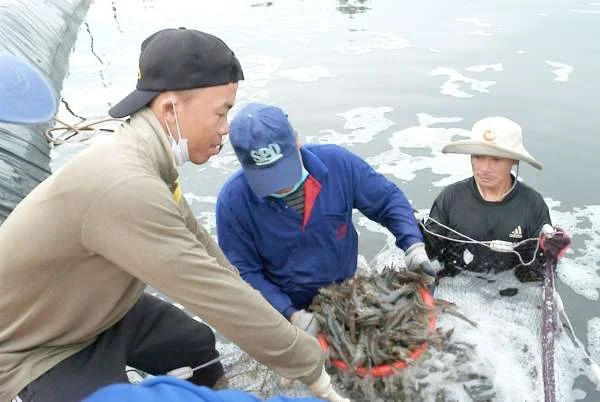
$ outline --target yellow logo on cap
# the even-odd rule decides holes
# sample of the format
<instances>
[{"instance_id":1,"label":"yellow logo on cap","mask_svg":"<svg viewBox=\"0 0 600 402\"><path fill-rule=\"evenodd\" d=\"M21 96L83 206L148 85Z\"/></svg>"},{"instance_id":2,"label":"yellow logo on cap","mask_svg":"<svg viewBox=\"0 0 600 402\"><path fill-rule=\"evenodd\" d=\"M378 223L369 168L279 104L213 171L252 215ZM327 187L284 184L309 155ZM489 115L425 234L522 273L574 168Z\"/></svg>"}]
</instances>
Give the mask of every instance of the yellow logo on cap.
<instances>
[{"instance_id":1,"label":"yellow logo on cap","mask_svg":"<svg viewBox=\"0 0 600 402\"><path fill-rule=\"evenodd\" d=\"M140 80L141 80L142 76L141 68L138 67L137 75L137 79Z\"/></svg>"}]
</instances>

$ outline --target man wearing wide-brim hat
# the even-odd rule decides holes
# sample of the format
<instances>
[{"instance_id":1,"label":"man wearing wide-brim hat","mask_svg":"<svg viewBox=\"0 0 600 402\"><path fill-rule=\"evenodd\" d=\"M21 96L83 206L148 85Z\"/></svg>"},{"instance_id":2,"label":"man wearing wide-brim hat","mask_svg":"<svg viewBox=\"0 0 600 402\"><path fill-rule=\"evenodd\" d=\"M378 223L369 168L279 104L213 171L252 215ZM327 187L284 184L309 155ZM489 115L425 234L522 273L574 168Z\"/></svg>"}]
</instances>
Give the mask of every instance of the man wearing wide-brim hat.
<instances>
[{"instance_id":1,"label":"man wearing wide-brim hat","mask_svg":"<svg viewBox=\"0 0 600 402\"><path fill-rule=\"evenodd\" d=\"M446 187L434 201L426 227L429 231L464 242L453 242L426 232L426 241L429 255L442 261L446 269L442 274L452 275L463 269L481 272L497 272L507 270L520 264L515 253L497 253L480 244L476 244L473 240L482 241L500 240L513 243L532 238L538 238L543 226L551 223L548 207L539 193L518 180L519 163L523 161L540 170L543 166L524 148L521 126L506 117L489 117L478 121L473 126L470 139L455 141L445 146L441 152L470 155L473 176ZM520 269L516 273L520 280L538 280L542 270L533 265L525 269ZM524 245L521 251L527 255L526 260L531 260L536 244L532 242ZM515 165L517 171L514 175L510 172Z\"/></svg>"}]
</instances>

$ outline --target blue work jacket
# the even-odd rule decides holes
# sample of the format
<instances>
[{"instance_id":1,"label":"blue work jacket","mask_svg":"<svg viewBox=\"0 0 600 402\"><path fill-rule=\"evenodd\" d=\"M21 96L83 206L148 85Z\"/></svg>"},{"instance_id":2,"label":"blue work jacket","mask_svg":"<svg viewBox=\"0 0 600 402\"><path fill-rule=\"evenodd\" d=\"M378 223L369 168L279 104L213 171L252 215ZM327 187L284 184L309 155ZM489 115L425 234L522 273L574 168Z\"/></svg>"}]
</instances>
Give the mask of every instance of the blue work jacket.
<instances>
[{"instance_id":1,"label":"blue work jacket","mask_svg":"<svg viewBox=\"0 0 600 402\"><path fill-rule=\"evenodd\" d=\"M301 149L301 157L309 175L304 184L305 198L303 217L283 200L272 197L260 198L252 191L242 171L238 171L225 183L218 196L216 212L218 242L230 262L237 267L242 277L261 293L270 303L288 319L294 311L307 307L320 288L353 276L357 270L358 236L352 221L353 208L357 208L368 218L381 224L394 234L397 246L405 250L414 243L423 241L410 204L400 189L359 157L337 145L303 145Z\"/></svg>"}]
</instances>

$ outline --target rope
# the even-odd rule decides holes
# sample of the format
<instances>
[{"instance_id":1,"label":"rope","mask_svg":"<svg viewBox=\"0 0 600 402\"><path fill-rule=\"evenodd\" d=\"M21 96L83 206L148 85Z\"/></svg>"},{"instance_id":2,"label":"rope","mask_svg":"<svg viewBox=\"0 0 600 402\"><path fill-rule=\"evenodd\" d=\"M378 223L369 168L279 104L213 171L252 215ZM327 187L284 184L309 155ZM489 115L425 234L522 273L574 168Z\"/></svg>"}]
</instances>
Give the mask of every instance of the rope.
<instances>
[{"instance_id":1,"label":"rope","mask_svg":"<svg viewBox=\"0 0 600 402\"><path fill-rule=\"evenodd\" d=\"M118 119L106 117L91 120L85 119L78 123L72 125L54 117L53 119L57 124L43 132L48 143L52 146L62 145L66 143L83 142L102 132L107 133L113 133L116 127L116 123L109 126L109 122L117 122L121 123L125 121L124 119Z\"/></svg>"},{"instance_id":2,"label":"rope","mask_svg":"<svg viewBox=\"0 0 600 402\"><path fill-rule=\"evenodd\" d=\"M540 245L542 239L544 235L548 236L552 236L560 232L553 230L542 229L537 237L526 239L516 243L512 243L498 240L484 241L476 240L468 236L453 229L431 217L427 215L427 220L430 220L441 227L467 240L456 239L433 232L426 227L423 221L419 220L419 224L425 232L433 236L452 242L467 244L478 244L486 247L492 250L492 251L512 253L516 255L522 265L529 266L535 261ZM536 247L531 260L527 262L524 261L521 255L515 248L526 243L536 241Z\"/></svg>"}]
</instances>

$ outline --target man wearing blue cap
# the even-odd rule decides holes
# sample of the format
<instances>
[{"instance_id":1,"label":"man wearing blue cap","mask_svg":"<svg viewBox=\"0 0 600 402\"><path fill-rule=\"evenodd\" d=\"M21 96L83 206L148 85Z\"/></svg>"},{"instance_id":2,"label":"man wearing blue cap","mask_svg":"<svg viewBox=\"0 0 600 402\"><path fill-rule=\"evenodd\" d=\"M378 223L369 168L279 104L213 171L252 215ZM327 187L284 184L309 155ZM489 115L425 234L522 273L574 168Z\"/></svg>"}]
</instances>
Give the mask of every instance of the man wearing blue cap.
<instances>
[{"instance_id":1,"label":"man wearing blue cap","mask_svg":"<svg viewBox=\"0 0 600 402\"><path fill-rule=\"evenodd\" d=\"M235 101L238 82L244 78L241 67L233 52L221 39L204 32L182 28L157 31L142 43L136 89L110 110L111 117L129 117L106 142L92 144L29 193L0 226L0 402L17 397L24 402L78 402L103 386L126 381L125 364L155 375L181 371L192 383L211 387L225 385L224 370L218 359L214 334L208 323L254 358L285 377L305 382L316 396L332 402L345 402L334 390L324 366L326 358L317 341L286 321L232 267L208 232L198 223L179 186L177 167L187 162L201 164L219 152L222 138L228 131L227 113ZM195 320L174 306L143 291L149 284L206 321Z\"/></svg>"},{"instance_id":2,"label":"man wearing blue cap","mask_svg":"<svg viewBox=\"0 0 600 402\"><path fill-rule=\"evenodd\" d=\"M428 260L421 235L408 200L394 184L376 172L361 158L336 145L300 145L297 136L286 115L280 108L252 102L239 112L230 124L230 141L243 168L229 179L220 192L217 203L217 231L219 244L232 264L238 268L242 277L258 290L284 316L294 324L314 336L319 330L317 323L306 309L320 288L353 276L357 270L358 237L352 221L352 212L355 207L368 217L389 229L396 236L396 245L405 251L407 266L414 270Z\"/></svg>"},{"instance_id":3,"label":"man wearing blue cap","mask_svg":"<svg viewBox=\"0 0 600 402\"><path fill-rule=\"evenodd\" d=\"M0 54L0 94L2 98L0 105L0 122L19 124L32 124L46 122L54 116L57 106L56 98L53 88L38 70L21 58L10 54Z\"/></svg>"}]
</instances>

